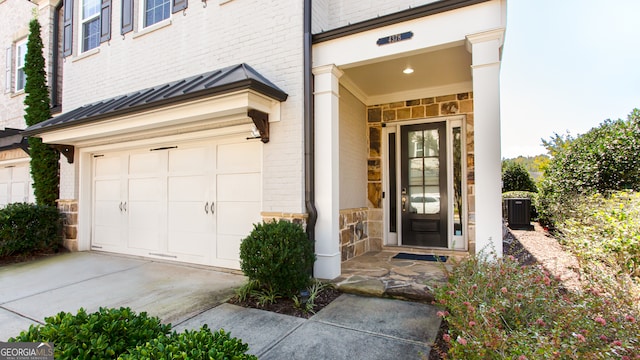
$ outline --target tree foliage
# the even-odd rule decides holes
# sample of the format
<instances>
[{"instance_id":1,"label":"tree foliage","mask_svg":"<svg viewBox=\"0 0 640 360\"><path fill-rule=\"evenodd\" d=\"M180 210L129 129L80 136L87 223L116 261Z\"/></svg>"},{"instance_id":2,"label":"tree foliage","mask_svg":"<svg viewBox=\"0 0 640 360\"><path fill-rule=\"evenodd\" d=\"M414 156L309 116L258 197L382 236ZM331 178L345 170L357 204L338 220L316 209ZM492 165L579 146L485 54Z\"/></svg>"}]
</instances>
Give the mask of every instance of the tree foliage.
<instances>
[{"instance_id":1,"label":"tree foliage","mask_svg":"<svg viewBox=\"0 0 640 360\"><path fill-rule=\"evenodd\" d=\"M559 220L562 215L578 195L607 194L612 191L623 190L640 190L640 114L640 109L634 109L626 120L607 120L588 132L575 138L562 138L557 135L548 143L553 143L549 151L553 156L545 172L541 187L542 194L538 208L553 221Z\"/></svg>"},{"instance_id":2,"label":"tree foliage","mask_svg":"<svg viewBox=\"0 0 640 360\"><path fill-rule=\"evenodd\" d=\"M511 161L503 161L502 180L502 192L517 191L537 192L536 186L531 176L524 166L518 163Z\"/></svg>"},{"instance_id":3,"label":"tree foliage","mask_svg":"<svg viewBox=\"0 0 640 360\"><path fill-rule=\"evenodd\" d=\"M24 70L26 75L25 94L25 120L28 127L46 120L50 118L49 92L46 83L45 61L43 55L43 45L40 25L37 19L32 19L29 25L30 32L27 43L27 51ZM29 145L31 160L31 172L36 200L39 205L46 205L55 206L55 202L59 196L59 153L43 143L41 139L31 137L29 141Z\"/></svg>"}]
</instances>

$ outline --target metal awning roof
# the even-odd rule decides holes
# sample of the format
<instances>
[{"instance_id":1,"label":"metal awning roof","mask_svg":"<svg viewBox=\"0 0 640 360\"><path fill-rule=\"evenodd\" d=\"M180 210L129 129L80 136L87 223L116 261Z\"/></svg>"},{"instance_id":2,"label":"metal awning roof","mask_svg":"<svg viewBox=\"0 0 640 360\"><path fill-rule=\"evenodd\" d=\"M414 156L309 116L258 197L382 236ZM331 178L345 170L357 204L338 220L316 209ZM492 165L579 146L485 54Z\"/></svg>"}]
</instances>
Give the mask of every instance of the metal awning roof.
<instances>
[{"instance_id":1,"label":"metal awning roof","mask_svg":"<svg viewBox=\"0 0 640 360\"><path fill-rule=\"evenodd\" d=\"M278 101L285 101L288 95L267 79L247 64L240 64L213 71L157 86L115 97L80 107L27 128L21 134L26 135L33 135L114 117L195 99L243 90L252 90Z\"/></svg>"},{"instance_id":2,"label":"metal awning roof","mask_svg":"<svg viewBox=\"0 0 640 360\"><path fill-rule=\"evenodd\" d=\"M21 133L22 130L18 129L10 128L5 128L4 130L0 130L0 151L4 151L11 150L19 148L23 150L28 154L28 146L27 139Z\"/></svg>"}]
</instances>

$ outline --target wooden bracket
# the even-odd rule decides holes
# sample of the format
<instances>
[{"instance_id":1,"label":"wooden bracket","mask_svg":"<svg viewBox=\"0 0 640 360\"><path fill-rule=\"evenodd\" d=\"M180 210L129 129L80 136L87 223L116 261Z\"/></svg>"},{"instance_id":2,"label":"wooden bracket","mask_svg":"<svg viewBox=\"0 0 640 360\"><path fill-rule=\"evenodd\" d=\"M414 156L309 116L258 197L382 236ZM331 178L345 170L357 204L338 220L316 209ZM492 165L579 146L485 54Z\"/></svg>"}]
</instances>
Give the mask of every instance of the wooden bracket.
<instances>
[{"instance_id":1,"label":"wooden bracket","mask_svg":"<svg viewBox=\"0 0 640 360\"><path fill-rule=\"evenodd\" d=\"M253 121L260 134L260 138L263 143L269 143L269 127L268 114L254 109L248 110L248 115Z\"/></svg>"},{"instance_id":2,"label":"wooden bracket","mask_svg":"<svg viewBox=\"0 0 640 360\"><path fill-rule=\"evenodd\" d=\"M74 155L75 149L73 145L55 144L49 144L50 147L58 151L63 155L64 155L67 160L68 163L71 164L74 162Z\"/></svg>"}]
</instances>

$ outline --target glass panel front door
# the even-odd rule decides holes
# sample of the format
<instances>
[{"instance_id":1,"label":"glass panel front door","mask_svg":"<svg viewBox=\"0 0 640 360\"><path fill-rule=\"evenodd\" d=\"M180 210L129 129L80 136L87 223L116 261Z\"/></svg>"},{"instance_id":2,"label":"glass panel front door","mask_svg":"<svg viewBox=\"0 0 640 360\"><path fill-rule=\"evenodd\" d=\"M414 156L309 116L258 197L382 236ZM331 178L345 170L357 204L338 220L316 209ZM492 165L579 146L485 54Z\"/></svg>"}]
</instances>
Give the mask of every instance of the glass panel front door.
<instances>
[{"instance_id":1,"label":"glass panel front door","mask_svg":"<svg viewBox=\"0 0 640 360\"><path fill-rule=\"evenodd\" d=\"M402 222L402 245L441 247L447 247L447 202L446 135L446 122L402 126L401 130L401 200Z\"/></svg>"}]
</instances>

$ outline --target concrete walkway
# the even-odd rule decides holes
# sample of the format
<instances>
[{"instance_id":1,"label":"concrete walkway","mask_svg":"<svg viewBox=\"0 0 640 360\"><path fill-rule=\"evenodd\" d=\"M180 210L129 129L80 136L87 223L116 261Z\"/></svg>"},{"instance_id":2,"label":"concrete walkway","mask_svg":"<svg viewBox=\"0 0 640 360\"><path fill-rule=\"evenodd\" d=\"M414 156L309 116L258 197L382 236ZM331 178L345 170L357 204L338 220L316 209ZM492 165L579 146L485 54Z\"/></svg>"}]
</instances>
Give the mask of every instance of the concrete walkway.
<instances>
[{"instance_id":1,"label":"concrete walkway","mask_svg":"<svg viewBox=\"0 0 640 360\"><path fill-rule=\"evenodd\" d=\"M100 307L129 307L138 312L144 311L173 325L173 330L196 329L206 324L212 329L222 328L249 344L250 352L262 359L349 359L360 358L377 359L420 358L424 355L428 357L430 343L435 339L441 321L436 315L437 309L429 305L404 301L344 294L308 320L260 310L244 308L224 303L246 279L240 274L217 271L207 267L194 267L135 258L86 252L66 254L31 262L0 267L0 340L5 340L34 324L43 323L45 317L64 311L75 313L81 307L92 313Z\"/></svg>"}]
</instances>

